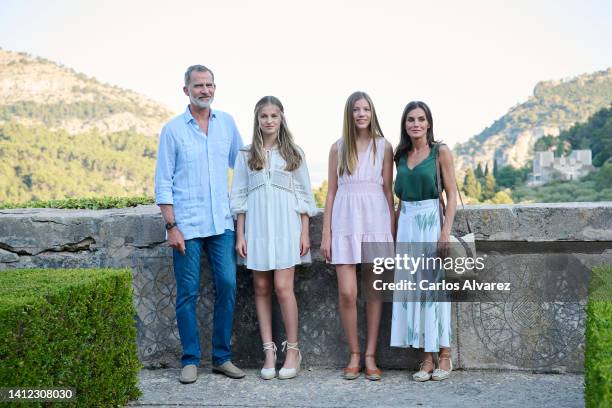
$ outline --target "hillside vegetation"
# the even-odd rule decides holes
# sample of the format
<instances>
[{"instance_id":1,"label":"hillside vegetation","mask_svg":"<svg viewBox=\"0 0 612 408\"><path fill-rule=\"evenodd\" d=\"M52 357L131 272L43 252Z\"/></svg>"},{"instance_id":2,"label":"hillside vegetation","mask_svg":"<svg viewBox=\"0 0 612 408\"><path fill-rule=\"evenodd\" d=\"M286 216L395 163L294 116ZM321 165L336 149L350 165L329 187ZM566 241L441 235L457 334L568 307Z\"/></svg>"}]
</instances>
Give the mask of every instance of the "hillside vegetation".
<instances>
[{"instance_id":1,"label":"hillside vegetation","mask_svg":"<svg viewBox=\"0 0 612 408\"><path fill-rule=\"evenodd\" d=\"M156 139L132 132L121 132L104 134L94 131L84 133L72 134L62 130L50 131L43 127L28 127L17 124L0 125L0 175L0 201L17 202L56 199L68 197L118 196L153 195L153 178L155 163Z\"/></svg>"},{"instance_id":2,"label":"hillside vegetation","mask_svg":"<svg viewBox=\"0 0 612 408\"><path fill-rule=\"evenodd\" d=\"M595 201L612 201L612 132L612 106L600 110L593 115L584 123L578 123L563 132L558 136L547 136L539 139L535 146L537 150L554 150L557 156L566 155L574 149L591 149L593 157L593 161L596 171L576 181L558 181L537 187L530 187L525 184L528 175L532 170L531 162L519 169L509 166L502 167L494 166L491 173L487 164L484 171L479 163L475 170L468 168L465 174L462 191L468 198L470 202L495 202L494 197L504 191L507 195L504 202L554 202Z\"/></svg>"},{"instance_id":3,"label":"hillside vegetation","mask_svg":"<svg viewBox=\"0 0 612 408\"><path fill-rule=\"evenodd\" d=\"M560 156L576 149L589 149L592 151L593 165L599 167L603 165L605 161L612 157L612 105L597 112L585 123L578 123L571 128L563 132L557 137L547 136L539 140L535 145L536 150L555 150L556 156Z\"/></svg>"},{"instance_id":4,"label":"hillside vegetation","mask_svg":"<svg viewBox=\"0 0 612 408\"><path fill-rule=\"evenodd\" d=\"M35 58L26 54L0 50L0 203L20 203L36 200L62 199L67 197L152 196L158 133L162 126L173 114L164 106L134 92L102 83L85 75L42 58Z\"/></svg>"},{"instance_id":5,"label":"hillside vegetation","mask_svg":"<svg viewBox=\"0 0 612 408\"><path fill-rule=\"evenodd\" d=\"M555 137L575 124L584 122L598 111L609 106L612 99L612 67L606 70L578 76L569 80L540 82L535 86L533 94L526 102L517 105L487 128L466 142L455 146L456 164L460 173L464 173L470 167L475 169L478 164L492 168L494 159L499 167L510 165L516 168L525 167L533 157L534 146L539 138L549 135Z\"/></svg>"},{"instance_id":6,"label":"hillside vegetation","mask_svg":"<svg viewBox=\"0 0 612 408\"><path fill-rule=\"evenodd\" d=\"M173 113L162 105L132 91L106 84L46 59L0 49L0 207L18 203L72 198L133 197L152 196L158 132ZM455 148L458 181L468 202L508 203L537 201L542 202L599 200L612 200L612 177L606 164L612 153L612 106L612 69L561 81L548 81L537 84L532 97L516 106L478 135ZM591 148L593 152L593 164L602 170L580 181L528 188L524 184L531 167L534 146L540 149L554 149L559 156L573 149ZM326 183L315 191L318 204L323 204L327 188Z\"/></svg>"}]
</instances>

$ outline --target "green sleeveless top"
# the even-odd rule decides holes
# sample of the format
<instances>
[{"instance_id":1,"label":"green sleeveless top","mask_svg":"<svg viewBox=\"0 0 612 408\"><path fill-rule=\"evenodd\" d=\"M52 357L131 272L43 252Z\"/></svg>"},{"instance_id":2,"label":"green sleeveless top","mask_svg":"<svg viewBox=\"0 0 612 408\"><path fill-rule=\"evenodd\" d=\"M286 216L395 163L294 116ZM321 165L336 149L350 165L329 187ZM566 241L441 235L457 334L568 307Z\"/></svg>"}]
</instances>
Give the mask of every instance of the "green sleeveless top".
<instances>
[{"instance_id":1,"label":"green sleeveless top","mask_svg":"<svg viewBox=\"0 0 612 408\"><path fill-rule=\"evenodd\" d=\"M397 175L394 188L395 194L403 201L411 202L438 198L436 174L436 154L439 145L437 143L432 147L429 155L413 169L409 169L406 164L407 162L407 156L401 157L397 165Z\"/></svg>"}]
</instances>

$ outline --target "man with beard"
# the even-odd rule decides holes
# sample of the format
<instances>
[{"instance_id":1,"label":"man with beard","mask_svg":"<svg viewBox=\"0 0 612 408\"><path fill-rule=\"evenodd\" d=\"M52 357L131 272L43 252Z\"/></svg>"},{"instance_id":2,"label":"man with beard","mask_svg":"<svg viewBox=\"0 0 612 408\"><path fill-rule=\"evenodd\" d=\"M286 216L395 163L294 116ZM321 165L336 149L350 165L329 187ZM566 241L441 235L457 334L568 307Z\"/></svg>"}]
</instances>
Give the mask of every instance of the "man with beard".
<instances>
[{"instance_id":1,"label":"man with beard","mask_svg":"<svg viewBox=\"0 0 612 408\"><path fill-rule=\"evenodd\" d=\"M228 113L210 109L216 88L213 72L205 66L195 65L188 68L185 74L183 91L189 98L190 103L184 113L174 118L162 128L160 137L155 179L155 196L165 222L168 245L173 248L173 263L177 289L176 304L176 316L183 352L181 362L183 368L179 379L183 384L196 382L201 356L196 310L200 283L200 256L205 252L212 271L212 280L216 296L214 305L212 347L212 370L232 378L242 378L246 374L231 362L230 343L235 302L236 280L236 265L234 224L230 212L228 194L228 167L233 168L239 149L244 145L232 117Z\"/></svg>"}]
</instances>

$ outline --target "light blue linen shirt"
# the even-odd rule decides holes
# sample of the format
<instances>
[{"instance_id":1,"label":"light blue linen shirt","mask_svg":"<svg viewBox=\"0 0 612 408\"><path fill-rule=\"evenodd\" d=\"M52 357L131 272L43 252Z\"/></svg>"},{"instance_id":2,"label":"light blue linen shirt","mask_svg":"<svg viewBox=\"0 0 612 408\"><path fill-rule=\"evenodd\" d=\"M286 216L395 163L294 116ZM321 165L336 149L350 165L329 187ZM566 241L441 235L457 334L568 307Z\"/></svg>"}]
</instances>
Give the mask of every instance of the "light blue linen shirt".
<instances>
[{"instance_id":1,"label":"light blue linen shirt","mask_svg":"<svg viewBox=\"0 0 612 408\"><path fill-rule=\"evenodd\" d=\"M155 196L156 204L173 204L175 219L184 239L201 238L221 234L227 229L233 230L234 226L229 205L228 180L228 167L233 168L239 149L243 146L243 142L233 119L228 113L212 109L209 120L208 135L203 132L187 107L186 111L169 122L163 127L160 135L155 178Z\"/></svg>"}]
</instances>

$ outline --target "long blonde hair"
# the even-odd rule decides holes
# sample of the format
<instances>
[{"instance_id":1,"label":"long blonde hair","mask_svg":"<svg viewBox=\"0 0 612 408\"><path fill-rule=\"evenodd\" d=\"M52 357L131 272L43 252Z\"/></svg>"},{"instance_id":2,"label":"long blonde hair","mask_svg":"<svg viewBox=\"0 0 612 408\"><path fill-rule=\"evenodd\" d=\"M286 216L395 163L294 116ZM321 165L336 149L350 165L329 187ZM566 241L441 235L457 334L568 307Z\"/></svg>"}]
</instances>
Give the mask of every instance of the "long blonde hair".
<instances>
[{"instance_id":1,"label":"long blonde hair","mask_svg":"<svg viewBox=\"0 0 612 408\"><path fill-rule=\"evenodd\" d=\"M375 162L376 154L376 137L384 137L380 127L372 100L365 92L358 91L351 94L348 98L345 105L342 141L343 141L340 154L340 160L338 170L340 176L346 173L351 174L355 169L357 165L358 157L357 145L356 141L357 137L357 130L353 114L353 108L356 102L361 99L365 99L368 103L370 107L372 115L368 130L369 134L372 139L372 158Z\"/></svg>"},{"instance_id":2,"label":"long blonde hair","mask_svg":"<svg viewBox=\"0 0 612 408\"><path fill-rule=\"evenodd\" d=\"M254 110L255 119L254 117L253 140L250 149L250 155L248 163L251 170L262 170L266 164L266 157L263 146L263 137L259 123L258 117L262 108L267 105L270 104L279 108L281 120L280 126L277 137L277 142L279 149L279 153L286 163L285 170L292 171L298 168L301 164L302 160L302 156L298 147L295 143L287 125L282 104L279 99L273 96L265 96L258 101Z\"/></svg>"}]
</instances>

